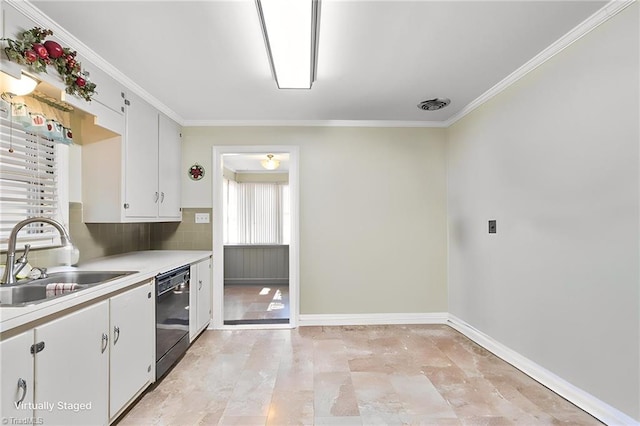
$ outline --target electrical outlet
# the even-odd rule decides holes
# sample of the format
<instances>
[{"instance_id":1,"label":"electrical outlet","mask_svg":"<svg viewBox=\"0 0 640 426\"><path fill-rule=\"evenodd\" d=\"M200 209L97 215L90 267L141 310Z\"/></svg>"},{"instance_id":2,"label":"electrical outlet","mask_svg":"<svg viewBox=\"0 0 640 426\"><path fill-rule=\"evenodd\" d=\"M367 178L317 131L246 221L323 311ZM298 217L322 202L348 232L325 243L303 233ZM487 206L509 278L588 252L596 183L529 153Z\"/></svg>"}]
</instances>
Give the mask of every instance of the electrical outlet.
<instances>
[{"instance_id":1,"label":"electrical outlet","mask_svg":"<svg viewBox=\"0 0 640 426\"><path fill-rule=\"evenodd\" d=\"M496 220L489 220L488 225L488 231L489 233L493 233L495 234L497 230L497 227Z\"/></svg>"},{"instance_id":2,"label":"electrical outlet","mask_svg":"<svg viewBox=\"0 0 640 426\"><path fill-rule=\"evenodd\" d=\"M195 223L208 223L210 222L210 218L209 213L196 213L195 216Z\"/></svg>"}]
</instances>

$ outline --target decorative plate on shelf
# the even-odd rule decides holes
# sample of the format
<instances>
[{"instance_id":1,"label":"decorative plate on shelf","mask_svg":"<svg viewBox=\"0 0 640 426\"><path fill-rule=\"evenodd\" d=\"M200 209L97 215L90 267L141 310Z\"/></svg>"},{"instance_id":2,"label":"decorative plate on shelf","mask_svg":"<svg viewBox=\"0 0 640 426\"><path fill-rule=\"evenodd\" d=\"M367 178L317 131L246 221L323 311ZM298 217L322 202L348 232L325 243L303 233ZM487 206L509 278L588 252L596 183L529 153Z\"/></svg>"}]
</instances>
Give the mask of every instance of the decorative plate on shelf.
<instances>
[{"instance_id":1,"label":"decorative plate on shelf","mask_svg":"<svg viewBox=\"0 0 640 426\"><path fill-rule=\"evenodd\" d=\"M189 168L188 172L189 176L192 180L197 181L202 179L205 173L205 172L204 168L200 165L196 163Z\"/></svg>"}]
</instances>

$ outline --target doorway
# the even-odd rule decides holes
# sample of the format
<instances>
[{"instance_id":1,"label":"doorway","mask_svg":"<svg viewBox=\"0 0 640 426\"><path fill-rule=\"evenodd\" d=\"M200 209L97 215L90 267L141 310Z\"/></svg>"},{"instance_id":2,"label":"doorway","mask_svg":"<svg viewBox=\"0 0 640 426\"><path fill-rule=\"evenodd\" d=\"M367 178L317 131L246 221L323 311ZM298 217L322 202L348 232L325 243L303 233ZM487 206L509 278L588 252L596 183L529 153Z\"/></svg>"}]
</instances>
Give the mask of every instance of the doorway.
<instances>
[{"instance_id":1,"label":"doorway","mask_svg":"<svg viewBox=\"0 0 640 426\"><path fill-rule=\"evenodd\" d=\"M248 327L253 328L282 328L295 327L298 313L298 148L287 146L219 146L213 148L213 260L213 291L214 301L213 324L214 328Z\"/></svg>"}]
</instances>

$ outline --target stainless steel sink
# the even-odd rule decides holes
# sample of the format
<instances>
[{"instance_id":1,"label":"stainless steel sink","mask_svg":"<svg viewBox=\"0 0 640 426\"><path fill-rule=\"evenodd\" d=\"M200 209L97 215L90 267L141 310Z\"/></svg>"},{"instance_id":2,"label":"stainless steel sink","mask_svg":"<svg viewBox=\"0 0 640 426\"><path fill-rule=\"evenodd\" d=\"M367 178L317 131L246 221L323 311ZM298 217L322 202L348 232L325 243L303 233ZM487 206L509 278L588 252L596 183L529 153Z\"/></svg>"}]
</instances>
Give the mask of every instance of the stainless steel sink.
<instances>
[{"instance_id":1,"label":"stainless steel sink","mask_svg":"<svg viewBox=\"0 0 640 426\"><path fill-rule=\"evenodd\" d=\"M10 285L4 285L0 286L0 306L24 306L30 304L34 304L60 297L112 281L125 276L137 272L135 271L67 271L51 273L45 278L23 281ZM52 285L55 284L62 284L57 287ZM52 284L49 289L46 286Z\"/></svg>"}]
</instances>

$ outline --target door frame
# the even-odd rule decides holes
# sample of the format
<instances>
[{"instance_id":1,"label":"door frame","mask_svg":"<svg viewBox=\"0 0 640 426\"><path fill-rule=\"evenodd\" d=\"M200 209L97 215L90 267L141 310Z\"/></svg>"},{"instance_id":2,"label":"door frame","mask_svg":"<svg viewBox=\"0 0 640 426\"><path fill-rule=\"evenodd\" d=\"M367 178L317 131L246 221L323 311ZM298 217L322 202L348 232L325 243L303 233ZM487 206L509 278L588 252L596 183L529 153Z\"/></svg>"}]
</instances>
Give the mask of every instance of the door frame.
<instances>
[{"instance_id":1,"label":"door frame","mask_svg":"<svg viewBox=\"0 0 640 426\"><path fill-rule=\"evenodd\" d=\"M213 212L213 309L212 321L214 329L260 328L297 328L299 313L299 147L292 145L232 145L230 146L213 146L212 190ZM289 295L290 313L289 324L224 325L224 275L223 208L223 154L254 154L256 153L263 154L269 153L278 154L289 154L289 176L291 235L289 246Z\"/></svg>"}]
</instances>

